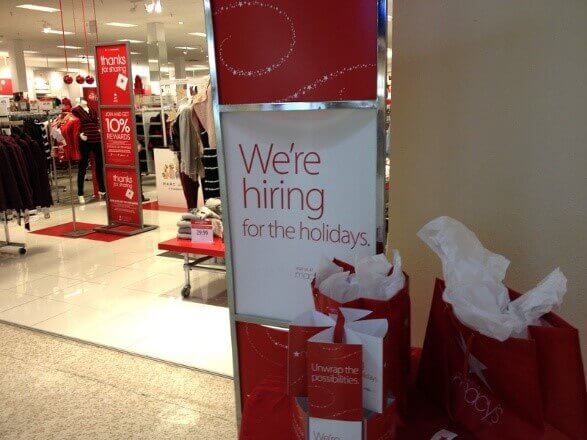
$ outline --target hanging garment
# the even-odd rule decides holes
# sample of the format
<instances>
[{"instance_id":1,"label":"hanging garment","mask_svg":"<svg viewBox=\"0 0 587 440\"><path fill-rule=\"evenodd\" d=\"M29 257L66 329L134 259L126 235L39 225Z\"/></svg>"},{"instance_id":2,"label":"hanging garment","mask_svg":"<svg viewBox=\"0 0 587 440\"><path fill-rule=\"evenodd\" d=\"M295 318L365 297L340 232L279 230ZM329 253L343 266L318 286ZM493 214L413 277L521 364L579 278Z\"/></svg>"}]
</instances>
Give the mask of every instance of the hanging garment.
<instances>
[{"instance_id":1,"label":"hanging garment","mask_svg":"<svg viewBox=\"0 0 587 440\"><path fill-rule=\"evenodd\" d=\"M202 91L195 96L192 101L194 109L202 127L207 131L208 135L210 148L216 149L216 141L212 102L212 89L210 83L206 88L202 88Z\"/></svg>"},{"instance_id":2,"label":"hanging garment","mask_svg":"<svg viewBox=\"0 0 587 440\"><path fill-rule=\"evenodd\" d=\"M203 165L201 160L203 153L203 148L200 136L200 125L194 109L190 106L185 106L180 109L178 117L179 127L180 161L180 171L189 176L193 181L205 175Z\"/></svg>"}]
</instances>

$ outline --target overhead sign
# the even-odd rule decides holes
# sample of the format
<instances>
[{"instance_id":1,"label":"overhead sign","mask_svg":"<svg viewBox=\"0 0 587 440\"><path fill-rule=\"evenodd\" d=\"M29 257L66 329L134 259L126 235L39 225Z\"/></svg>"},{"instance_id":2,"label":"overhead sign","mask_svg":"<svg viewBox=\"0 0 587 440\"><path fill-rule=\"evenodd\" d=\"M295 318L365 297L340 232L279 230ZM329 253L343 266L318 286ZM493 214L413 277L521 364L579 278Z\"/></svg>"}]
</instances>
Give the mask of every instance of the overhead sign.
<instances>
[{"instance_id":1,"label":"overhead sign","mask_svg":"<svg viewBox=\"0 0 587 440\"><path fill-rule=\"evenodd\" d=\"M376 253L375 191L376 175L376 110L345 110L225 113L222 117L223 146L226 168L234 284L237 313L289 321L313 307L310 282L321 259L334 257L347 261Z\"/></svg>"}]
</instances>

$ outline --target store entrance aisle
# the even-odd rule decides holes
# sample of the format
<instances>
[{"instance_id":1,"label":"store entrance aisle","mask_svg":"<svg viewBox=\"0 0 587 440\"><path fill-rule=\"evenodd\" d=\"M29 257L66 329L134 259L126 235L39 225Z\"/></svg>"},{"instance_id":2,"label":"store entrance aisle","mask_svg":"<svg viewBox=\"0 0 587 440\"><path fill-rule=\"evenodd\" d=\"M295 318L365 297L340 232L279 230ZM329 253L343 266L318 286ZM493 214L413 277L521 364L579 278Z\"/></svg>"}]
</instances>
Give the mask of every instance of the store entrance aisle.
<instances>
[{"instance_id":1,"label":"store entrance aisle","mask_svg":"<svg viewBox=\"0 0 587 440\"><path fill-rule=\"evenodd\" d=\"M0 323L0 438L7 440L38 439L85 439L102 440L139 438L144 439L190 439L208 440L236 438L236 430L232 381L225 378L40 333Z\"/></svg>"},{"instance_id":2,"label":"store entrance aisle","mask_svg":"<svg viewBox=\"0 0 587 440\"><path fill-rule=\"evenodd\" d=\"M10 226L12 240L27 242L28 254L22 258L0 255L0 320L22 325L189 366L226 375L232 375L232 356L228 310L226 306L226 286L224 274L200 270L192 271L192 298L183 301L180 293L184 280L182 259L158 256L157 243L176 236L178 213L145 210L145 223L159 225L159 229L109 243L81 238L75 239L27 233L15 223ZM78 209L78 221L103 224L107 221L104 202L84 206ZM50 220L33 217L31 227L33 231L71 221L71 210L61 210L53 213Z\"/></svg>"}]
</instances>

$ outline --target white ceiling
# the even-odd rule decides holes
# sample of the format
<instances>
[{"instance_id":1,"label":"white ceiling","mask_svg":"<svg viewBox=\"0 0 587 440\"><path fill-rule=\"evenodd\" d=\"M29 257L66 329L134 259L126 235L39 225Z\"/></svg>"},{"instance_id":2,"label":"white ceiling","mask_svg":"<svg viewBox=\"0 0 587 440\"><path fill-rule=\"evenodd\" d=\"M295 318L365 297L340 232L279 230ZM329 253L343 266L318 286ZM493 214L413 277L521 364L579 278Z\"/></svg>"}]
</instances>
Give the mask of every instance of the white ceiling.
<instances>
[{"instance_id":1,"label":"white ceiling","mask_svg":"<svg viewBox=\"0 0 587 440\"><path fill-rule=\"evenodd\" d=\"M147 41L147 22L160 22L164 24L168 53L168 60L172 61L182 55L182 50L174 48L185 46L202 48L199 50L187 51L186 60L206 62L206 38L199 36L188 35L189 32L205 32L203 0L162 0L163 14L146 14L143 4L146 0L137 3L136 11L131 12L132 0L94 0L96 8L96 17L98 25L98 35L101 42L109 42L124 38ZM58 34L46 34L42 32L43 22L47 22L52 29L61 30L60 16L59 12L49 13L22 9L15 6L26 3L59 8L59 0L0 0L0 51L6 51L8 40L17 39L23 40L25 50L38 51L39 54L27 55L27 66L63 66L64 51L56 46L62 45L62 36ZM65 31L78 32L74 35L66 35L67 45L84 47L84 38L82 14L82 0L62 0L65 26ZM147 63L147 43L131 44L132 50L141 53L132 58L139 62ZM121 28L104 25L108 22L122 22L139 25L132 28ZM86 21L93 20L92 0L84 0L86 7ZM68 51L68 59L85 54L85 49ZM89 51L92 55L96 35L88 35ZM76 27L74 27L72 3L75 8Z\"/></svg>"}]
</instances>

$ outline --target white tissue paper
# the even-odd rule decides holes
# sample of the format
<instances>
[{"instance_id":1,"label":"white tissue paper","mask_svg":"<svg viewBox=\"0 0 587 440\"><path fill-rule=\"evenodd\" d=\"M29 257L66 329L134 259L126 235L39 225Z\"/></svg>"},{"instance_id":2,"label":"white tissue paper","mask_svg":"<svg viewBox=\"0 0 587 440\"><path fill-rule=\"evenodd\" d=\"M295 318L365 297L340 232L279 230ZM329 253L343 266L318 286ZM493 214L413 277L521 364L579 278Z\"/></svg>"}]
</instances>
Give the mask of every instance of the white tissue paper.
<instances>
[{"instance_id":1,"label":"white tissue paper","mask_svg":"<svg viewBox=\"0 0 587 440\"><path fill-rule=\"evenodd\" d=\"M566 278L559 269L555 270L533 289L514 301L510 301L507 288L503 283L509 262L506 258L486 250L473 232L460 222L449 217L439 217L426 224L417 234L441 259L446 287L442 298L452 305L454 313L463 323L487 336L503 341L511 337L528 338L527 325L540 325L540 317L562 303L563 296L566 292Z\"/></svg>"},{"instance_id":2,"label":"white tissue paper","mask_svg":"<svg viewBox=\"0 0 587 440\"><path fill-rule=\"evenodd\" d=\"M345 303L360 298L365 298L381 300L389 300L405 286L405 277L402 271L400 254L398 250L393 250L393 272L389 274L392 267L384 254L366 257L356 262L355 269L355 275L345 271L328 259L322 262L316 274L316 283L323 294L341 303Z\"/></svg>"}]
</instances>

